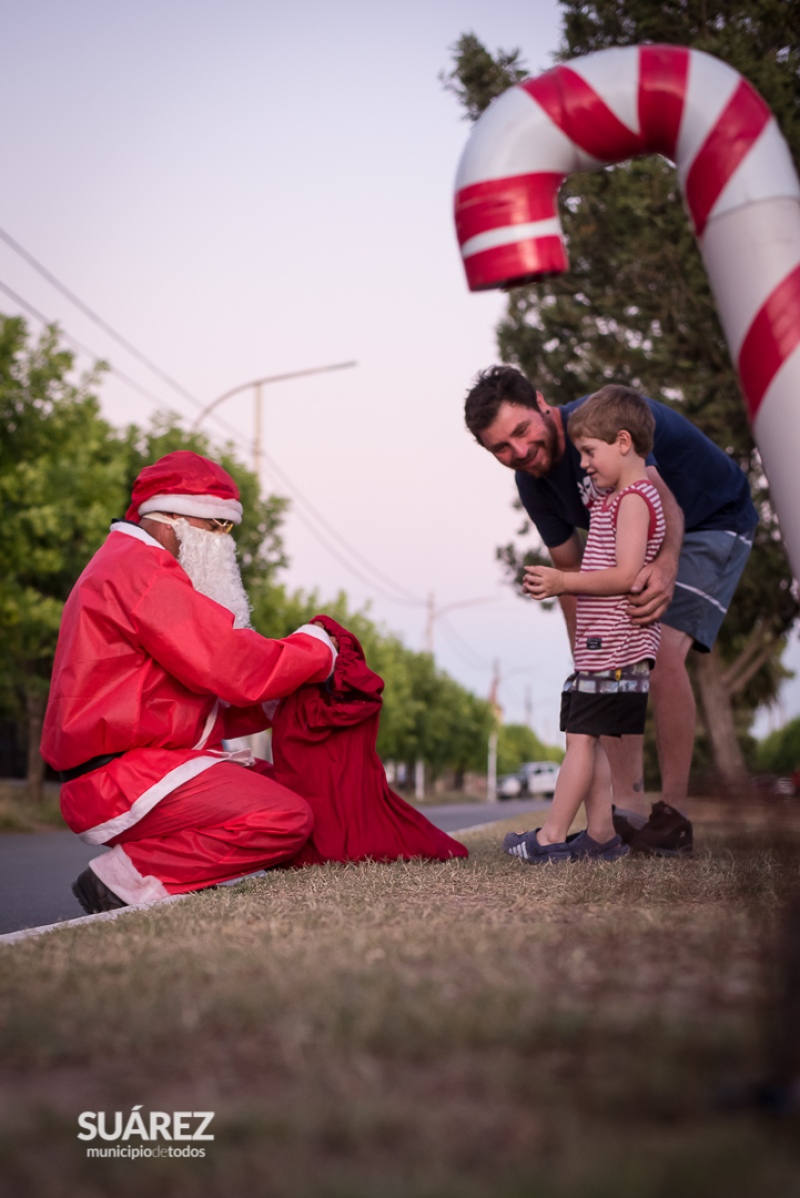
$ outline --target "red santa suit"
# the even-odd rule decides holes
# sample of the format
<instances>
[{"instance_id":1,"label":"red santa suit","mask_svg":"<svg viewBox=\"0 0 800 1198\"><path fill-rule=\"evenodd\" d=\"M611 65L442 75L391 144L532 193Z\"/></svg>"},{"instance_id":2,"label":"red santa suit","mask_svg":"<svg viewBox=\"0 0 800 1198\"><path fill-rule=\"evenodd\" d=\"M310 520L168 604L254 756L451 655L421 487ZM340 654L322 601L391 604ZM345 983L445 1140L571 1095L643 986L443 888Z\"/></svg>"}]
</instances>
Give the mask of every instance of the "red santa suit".
<instances>
[{"instance_id":1,"label":"red santa suit","mask_svg":"<svg viewBox=\"0 0 800 1198\"><path fill-rule=\"evenodd\" d=\"M265 728L269 722L263 705L293 693L303 683L324 681L331 673L335 653L325 631L313 624L282 640L268 640L250 629L234 629L231 612L197 591L176 558L136 524L118 522L79 579L64 609L42 742L42 756L56 770L70 774L90 767L62 784L61 803L65 822L88 843L116 846L91 863L95 874L126 903L139 903L197 889L273 865L296 854L309 836L313 821L307 802L266 775L265 762L243 769L242 753L225 753L221 740Z\"/></svg>"}]
</instances>

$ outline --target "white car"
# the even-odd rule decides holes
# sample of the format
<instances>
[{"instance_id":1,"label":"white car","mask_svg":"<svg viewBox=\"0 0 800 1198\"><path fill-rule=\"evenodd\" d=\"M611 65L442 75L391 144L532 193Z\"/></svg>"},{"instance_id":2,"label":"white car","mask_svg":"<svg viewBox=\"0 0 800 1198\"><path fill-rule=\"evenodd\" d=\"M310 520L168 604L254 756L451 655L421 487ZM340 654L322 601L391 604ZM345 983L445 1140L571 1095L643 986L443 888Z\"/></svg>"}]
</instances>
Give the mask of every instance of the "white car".
<instances>
[{"instance_id":1,"label":"white car","mask_svg":"<svg viewBox=\"0 0 800 1198\"><path fill-rule=\"evenodd\" d=\"M497 797L502 800L516 798L521 795L523 782L519 774L515 773L513 774L505 775L498 779L497 788Z\"/></svg>"},{"instance_id":2,"label":"white car","mask_svg":"<svg viewBox=\"0 0 800 1198\"><path fill-rule=\"evenodd\" d=\"M499 799L506 799L521 797L539 797L552 798L559 772L559 765L551 761L524 763L517 772L499 779L497 791Z\"/></svg>"}]
</instances>

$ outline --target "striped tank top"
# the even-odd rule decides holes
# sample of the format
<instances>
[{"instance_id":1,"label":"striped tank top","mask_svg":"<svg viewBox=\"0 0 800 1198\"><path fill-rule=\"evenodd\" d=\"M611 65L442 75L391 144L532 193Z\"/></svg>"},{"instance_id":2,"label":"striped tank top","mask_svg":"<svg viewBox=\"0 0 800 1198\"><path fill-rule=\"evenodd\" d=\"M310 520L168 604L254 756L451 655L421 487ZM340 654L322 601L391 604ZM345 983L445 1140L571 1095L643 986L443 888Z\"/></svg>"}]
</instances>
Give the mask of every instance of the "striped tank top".
<instances>
[{"instance_id":1,"label":"striped tank top","mask_svg":"<svg viewBox=\"0 0 800 1198\"><path fill-rule=\"evenodd\" d=\"M627 596L598 596L578 595L577 599L576 636L574 657L576 669L594 671L629 665L648 658L655 661L660 637L660 625L637 627L627 618ZM645 561L646 565L654 559L664 539L665 521L658 491L649 481L644 480L633 483L611 499L599 494L589 500L590 527L581 565L581 573L611 568L616 565L616 528L620 502L623 497L634 492L647 504L650 516Z\"/></svg>"}]
</instances>

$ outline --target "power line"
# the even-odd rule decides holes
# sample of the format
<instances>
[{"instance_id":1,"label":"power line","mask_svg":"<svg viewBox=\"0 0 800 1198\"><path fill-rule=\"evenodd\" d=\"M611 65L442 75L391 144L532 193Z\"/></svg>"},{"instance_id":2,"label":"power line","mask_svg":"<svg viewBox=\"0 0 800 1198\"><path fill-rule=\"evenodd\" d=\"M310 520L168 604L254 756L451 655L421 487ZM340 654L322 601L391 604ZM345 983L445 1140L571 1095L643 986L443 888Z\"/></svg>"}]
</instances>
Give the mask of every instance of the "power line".
<instances>
[{"instance_id":1,"label":"power line","mask_svg":"<svg viewBox=\"0 0 800 1198\"><path fill-rule=\"evenodd\" d=\"M393 601L415 606L425 606L425 601L394 581L377 568L345 539L311 502L270 455L263 453L264 458L270 470L274 472L283 483L308 510L311 514L343 548L373 574L396 592L398 597L393 597Z\"/></svg>"},{"instance_id":2,"label":"power line","mask_svg":"<svg viewBox=\"0 0 800 1198\"><path fill-rule=\"evenodd\" d=\"M94 350L84 344L65 330L59 321L50 318L0 280L0 289L22 308L46 326L56 326L61 337L95 362L102 361L107 367L109 372L126 385L132 388L162 410L168 406L165 400L147 389ZM211 418L223 427L230 438L238 444L241 449L249 452L250 446L239 431L215 413Z\"/></svg>"},{"instance_id":3,"label":"power line","mask_svg":"<svg viewBox=\"0 0 800 1198\"><path fill-rule=\"evenodd\" d=\"M164 406L163 400L149 391L123 372L65 331L58 325L60 335L80 352L97 361L104 361L108 367L108 371L150 401L160 407ZM56 325L59 323L49 319L35 307L18 294L6 284L0 281L0 289L17 304L46 326Z\"/></svg>"},{"instance_id":4,"label":"power line","mask_svg":"<svg viewBox=\"0 0 800 1198\"><path fill-rule=\"evenodd\" d=\"M366 585L372 593L377 593L380 597L389 602L405 606L421 606L419 601L406 599L386 592L372 580L363 575L353 564L349 562L327 541L323 537L310 517L300 508L294 508L294 513L331 556L343 566L348 572Z\"/></svg>"},{"instance_id":5,"label":"power line","mask_svg":"<svg viewBox=\"0 0 800 1198\"><path fill-rule=\"evenodd\" d=\"M472 668L490 672L494 667L492 662L480 657L469 644L455 629L445 616L439 616L440 627L450 641L451 646L464 663Z\"/></svg>"},{"instance_id":6,"label":"power line","mask_svg":"<svg viewBox=\"0 0 800 1198\"><path fill-rule=\"evenodd\" d=\"M270 468L279 477L294 499L307 507L316 521L363 567L396 593L392 596L330 548L307 517L303 521L312 533L353 576L391 602L412 606L424 606L424 601L384 574L346 540L315 507L269 455L263 454ZM0 237L16 253L128 352L202 412L208 407L180 385L95 312L0 226ZM0 287L16 302L46 324L50 323L44 315L1 282ZM209 416L230 435L241 447L248 448L237 430L215 412ZM160 400L116 368L111 367L115 375L153 402L161 406ZM66 338L83 352L96 357L90 349L65 333Z\"/></svg>"},{"instance_id":7,"label":"power line","mask_svg":"<svg viewBox=\"0 0 800 1198\"><path fill-rule=\"evenodd\" d=\"M100 316L55 276L6 231L0 226L0 237L7 245L80 310L129 353L195 406L202 408L202 403L151 360Z\"/></svg>"}]
</instances>

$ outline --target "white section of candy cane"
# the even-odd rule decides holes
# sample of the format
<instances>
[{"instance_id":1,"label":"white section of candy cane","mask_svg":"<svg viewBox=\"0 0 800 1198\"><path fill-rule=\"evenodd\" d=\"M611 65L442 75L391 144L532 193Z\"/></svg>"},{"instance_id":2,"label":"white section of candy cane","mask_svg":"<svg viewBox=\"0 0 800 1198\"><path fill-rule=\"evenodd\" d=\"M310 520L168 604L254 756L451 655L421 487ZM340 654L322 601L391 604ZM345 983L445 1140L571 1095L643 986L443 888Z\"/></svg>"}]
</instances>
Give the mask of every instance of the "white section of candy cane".
<instances>
[{"instance_id":1,"label":"white section of candy cane","mask_svg":"<svg viewBox=\"0 0 800 1198\"><path fill-rule=\"evenodd\" d=\"M549 171L565 174L599 169L603 163L582 151L556 126L526 92L515 86L494 100L475 126L460 161L456 179L456 191L474 183L521 174Z\"/></svg>"},{"instance_id":2,"label":"white section of candy cane","mask_svg":"<svg viewBox=\"0 0 800 1198\"><path fill-rule=\"evenodd\" d=\"M800 264L800 204L786 197L757 202L726 212L709 223L700 246L733 362L737 363L742 343L756 315L780 283ZM766 390L753 423L753 432L769 482L772 500L781 521L781 529L795 577L800 579L800 344L785 359Z\"/></svg>"},{"instance_id":3,"label":"white section of candy cane","mask_svg":"<svg viewBox=\"0 0 800 1198\"><path fill-rule=\"evenodd\" d=\"M689 62L686 92L676 154L676 161L680 183L684 187L687 174L706 138L718 121L741 81L742 76L727 64L702 52L693 50L689 52Z\"/></svg>"},{"instance_id":4,"label":"white section of candy cane","mask_svg":"<svg viewBox=\"0 0 800 1198\"><path fill-rule=\"evenodd\" d=\"M732 359L736 363L746 334L757 314L778 285L800 262L800 203L787 197L777 197L740 206L710 221L700 242L701 250Z\"/></svg>"}]
</instances>

